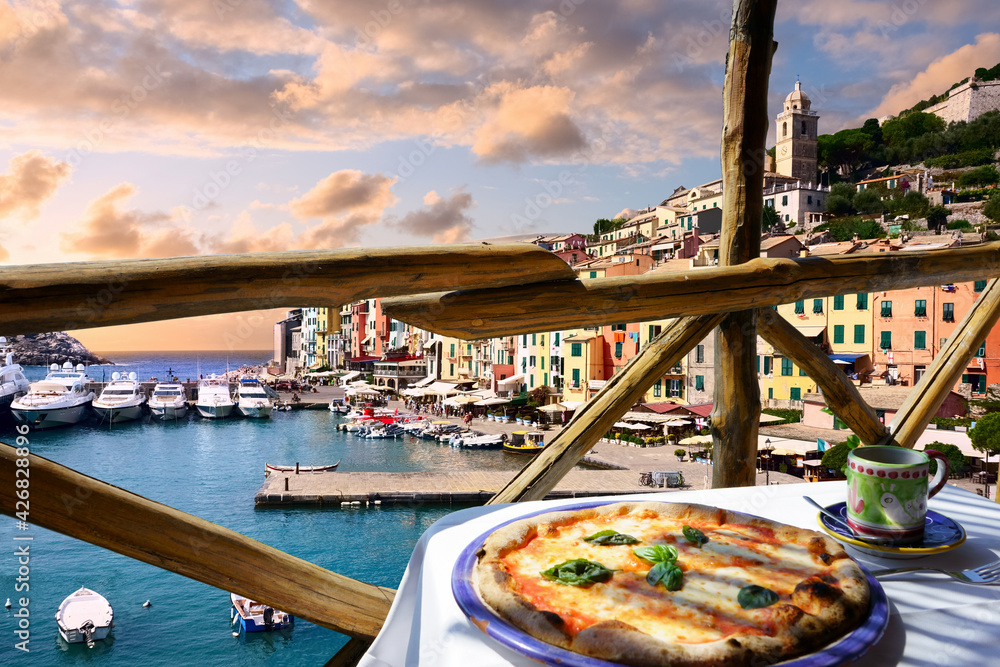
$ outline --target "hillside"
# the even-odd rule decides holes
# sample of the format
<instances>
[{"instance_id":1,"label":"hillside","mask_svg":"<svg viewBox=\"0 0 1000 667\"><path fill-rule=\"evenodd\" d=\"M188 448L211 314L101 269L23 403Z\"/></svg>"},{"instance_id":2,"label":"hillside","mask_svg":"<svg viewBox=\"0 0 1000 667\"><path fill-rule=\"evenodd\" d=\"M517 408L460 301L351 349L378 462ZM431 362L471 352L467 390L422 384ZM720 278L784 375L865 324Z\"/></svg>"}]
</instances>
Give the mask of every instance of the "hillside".
<instances>
[{"instance_id":1,"label":"hillside","mask_svg":"<svg viewBox=\"0 0 1000 667\"><path fill-rule=\"evenodd\" d=\"M898 116L902 117L908 114L918 112L935 105L948 99L950 91L967 82L970 79L967 77L953 84L949 90L922 101L910 108L900 112ZM975 76L982 81L992 81L1000 79L1000 63L991 68L978 68L975 72Z\"/></svg>"},{"instance_id":2,"label":"hillside","mask_svg":"<svg viewBox=\"0 0 1000 667\"><path fill-rule=\"evenodd\" d=\"M63 332L12 336L10 339L14 354L15 362L24 365L48 365L54 363L62 364L67 361L75 365L80 363L87 364L114 364L111 361L94 354L75 338Z\"/></svg>"}]
</instances>

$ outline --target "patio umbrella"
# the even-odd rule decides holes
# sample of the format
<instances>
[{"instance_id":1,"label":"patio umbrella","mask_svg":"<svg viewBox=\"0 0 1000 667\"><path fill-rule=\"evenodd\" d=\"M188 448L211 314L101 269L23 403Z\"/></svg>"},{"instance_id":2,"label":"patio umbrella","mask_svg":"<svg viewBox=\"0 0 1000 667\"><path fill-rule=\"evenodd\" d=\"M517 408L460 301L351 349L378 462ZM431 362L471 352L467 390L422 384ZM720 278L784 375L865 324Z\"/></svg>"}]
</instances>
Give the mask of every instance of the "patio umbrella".
<instances>
[{"instance_id":1,"label":"patio umbrella","mask_svg":"<svg viewBox=\"0 0 1000 667\"><path fill-rule=\"evenodd\" d=\"M511 401L508 399L498 397L488 398L489 399L478 400L474 405L483 406L490 406L497 405L506 404Z\"/></svg>"},{"instance_id":2,"label":"patio umbrella","mask_svg":"<svg viewBox=\"0 0 1000 667\"><path fill-rule=\"evenodd\" d=\"M628 428L635 430L647 430L651 428L651 427L645 424L639 423L633 424L627 424Z\"/></svg>"},{"instance_id":3,"label":"patio umbrella","mask_svg":"<svg viewBox=\"0 0 1000 667\"><path fill-rule=\"evenodd\" d=\"M630 428L631 426L632 425L624 422L617 422L612 426L615 428Z\"/></svg>"}]
</instances>

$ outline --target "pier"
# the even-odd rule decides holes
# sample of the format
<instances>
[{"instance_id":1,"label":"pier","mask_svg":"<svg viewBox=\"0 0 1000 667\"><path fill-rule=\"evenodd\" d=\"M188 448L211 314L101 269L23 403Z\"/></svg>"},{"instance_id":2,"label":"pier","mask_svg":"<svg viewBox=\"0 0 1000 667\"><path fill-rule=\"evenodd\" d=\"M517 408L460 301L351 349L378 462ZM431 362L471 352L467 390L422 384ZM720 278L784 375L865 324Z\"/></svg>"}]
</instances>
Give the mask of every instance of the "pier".
<instances>
[{"instance_id":1,"label":"pier","mask_svg":"<svg viewBox=\"0 0 1000 667\"><path fill-rule=\"evenodd\" d=\"M272 473L256 493L254 502L257 507L273 507L297 505L340 507L345 503L392 505L439 504L483 504L506 484L515 473L508 471L466 471L462 472L423 472L401 473L369 472ZM643 487L638 484L639 473L629 470L584 470L574 469L567 474L546 498L581 498L602 495L661 492L667 489Z\"/></svg>"}]
</instances>

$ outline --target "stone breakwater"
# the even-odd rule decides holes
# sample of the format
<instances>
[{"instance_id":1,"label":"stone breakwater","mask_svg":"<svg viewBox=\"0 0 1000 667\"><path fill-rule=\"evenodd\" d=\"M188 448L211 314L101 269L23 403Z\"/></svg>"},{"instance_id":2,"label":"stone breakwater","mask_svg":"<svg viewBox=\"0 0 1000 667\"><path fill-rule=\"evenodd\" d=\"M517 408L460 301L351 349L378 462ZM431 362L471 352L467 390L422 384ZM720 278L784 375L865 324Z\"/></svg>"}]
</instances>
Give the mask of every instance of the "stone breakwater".
<instances>
[{"instance_id":1,"label":"stone breakwater","mask_svg":"<svg viewBox=\"0 0 1000 667\"><path fill-rule=\"evenodd\" d=\"M41 334L19 335L9 338L16 363L23 365L49 365L56 362L61 365L67 361L74 365L82 363L87 365L96 364L113 364L113 362L89 351L79 340L62 332L54 332Z\"/></svg>"}]
</instances>

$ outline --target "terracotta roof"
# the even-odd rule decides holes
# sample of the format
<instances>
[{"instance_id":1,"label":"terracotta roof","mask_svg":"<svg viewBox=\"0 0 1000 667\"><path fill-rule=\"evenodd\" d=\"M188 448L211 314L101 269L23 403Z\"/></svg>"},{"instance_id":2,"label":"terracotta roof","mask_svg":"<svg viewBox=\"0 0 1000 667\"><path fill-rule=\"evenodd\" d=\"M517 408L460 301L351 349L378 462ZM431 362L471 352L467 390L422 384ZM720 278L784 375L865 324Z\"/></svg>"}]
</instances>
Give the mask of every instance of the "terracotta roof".
<instances>
[{"instance_id":1,"label":"terracotta roof","mask_svg":"<svg viewBox=\"0 0 1000 667\"><path fill-rule=\"evenodd\" d=\"M850 252L858 245L851 240L846 242L840 242L826 243L808 246L809 256L820 256L840 254L846 254Z\"/></svg>"},{"instance_id":2,"label":"terracotta roof","mask_svg":"<svg viewBox=\"0 0 1000 667\"><path fill-rule=\"evenodd\" d=\"M660 272L677 272L703 268L710 268L708 267L693 267L691 259L673 259L671 260L662 260L659 264L653 271Z\"/></svg>"},{"instance_id":3,"label":"terracotta roof","mask_svg":"<svg viewBox=\"0 0 1000 667\"><path fill-rule=\"evenodd\" d=\"M789 241L794 241L800 246L802 246L801 241L793 235L786 235L782 236L776 236L761 240L761 249L764 250L768 249Z\"/></svg>"},{"instance_id":4,"label":"terracotta roof","mask_svg":"<svg viewBox=\"0 0 1000 667\"><path fill-rule=\"evenodd\" d=\"M857 185L884 181L899 178L907 174L897 174L895 175L887 176L874 179L871 179L858 182Z\"/></svg>"}]
</instances>

